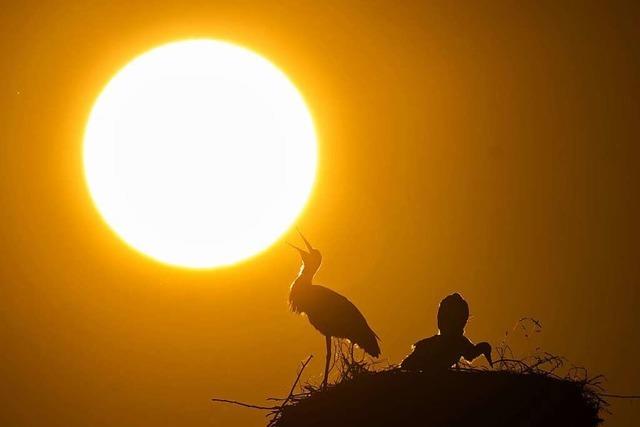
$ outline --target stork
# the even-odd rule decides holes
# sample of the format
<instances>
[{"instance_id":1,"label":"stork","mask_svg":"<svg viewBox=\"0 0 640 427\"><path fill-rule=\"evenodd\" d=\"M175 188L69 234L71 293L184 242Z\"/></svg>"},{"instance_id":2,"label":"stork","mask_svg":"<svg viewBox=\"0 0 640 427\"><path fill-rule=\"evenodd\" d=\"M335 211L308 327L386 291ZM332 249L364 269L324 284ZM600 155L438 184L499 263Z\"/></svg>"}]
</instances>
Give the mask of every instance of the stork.
<instances>
[{"instance_id":1,"label":"stork","mask_svg":"<svg viewBox=\"0 0 640 427\"><path fill-rule=\"evenodd\" d=\"M369 326L365 318L355 305L343 296L328 288L313 284L313 279L321 264L322 256L320 252L311 245L303 235L299 233L305 244L307 251L288 243L299 252L302 259L302 264L299 274L290 286L289 301L290 309L296 314L306 314L310 323L325 337L326 347L326 355L323 384L324 389L327 385L329 367L331 356L331 337L344 338L355 344L371 356L376 357L380 356L379 338Z\"/></svg>"},{"instance_id":2,"label":"stork","mask_svg":"<svg viewBox=\"0 0 640 427\"><path fill-rule=\"evenodd\" d=\"M420 341L414 344L412 353L401 362L401 368L408 370L439 371L445 370L458 363L461 357L470 362L481 355L485 356L490 365L492 365L491 353L492 349L490 343L482 342L474 345L464 334L464 329L469 317L469 308L467 303L459 293L454 293L444 298L439 305L437 320L439 330L438 334Z\"/></svg>"}]
</instances>

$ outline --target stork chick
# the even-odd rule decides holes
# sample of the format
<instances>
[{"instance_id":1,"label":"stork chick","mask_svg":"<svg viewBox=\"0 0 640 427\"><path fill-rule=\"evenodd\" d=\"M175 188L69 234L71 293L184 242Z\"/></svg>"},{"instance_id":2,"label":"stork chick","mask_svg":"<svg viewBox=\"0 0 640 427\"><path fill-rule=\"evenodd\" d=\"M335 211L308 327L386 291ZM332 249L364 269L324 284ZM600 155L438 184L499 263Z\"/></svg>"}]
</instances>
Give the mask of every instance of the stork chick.
<instances>
[{"instance_id":1,"label":"stork chick","mask_svg":"<svg viewBox=\"0 0 640 427\"><path fill-rule=\"evenodd\" d=\"M463 334L469 315L468 303L457 292L444 298L440 304L438 312L438 320L439 334L422 340L414 344L412 353L402 361L401 368L413 371L443 371L458 363L461 357L468 361L472 361L482 354L492 366L491 349L490 343L482 342L475 345Z\"/></svg>"}]
</instances>

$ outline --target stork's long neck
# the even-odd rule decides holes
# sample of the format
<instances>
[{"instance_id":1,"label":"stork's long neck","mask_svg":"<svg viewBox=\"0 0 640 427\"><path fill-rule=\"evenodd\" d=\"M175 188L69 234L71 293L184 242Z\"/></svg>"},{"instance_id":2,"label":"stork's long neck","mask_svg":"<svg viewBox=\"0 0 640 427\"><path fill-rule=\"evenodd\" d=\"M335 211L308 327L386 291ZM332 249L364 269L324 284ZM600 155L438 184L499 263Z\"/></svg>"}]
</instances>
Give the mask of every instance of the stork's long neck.
<instances>
[{"instance_id":1,"label":"stork's long neck","mask_svg":"<svg viewBox=\"0 0 640 427\"><path fill-rule=\"evenodd\" d=\"M308 267L303 263L301 267L297 277L293 282L291 287L292 291L295 288L300 286L311 285L314 277L318 268L312 269Z\"/></svg>"},{"instance_id":2,"label":"stork's long neck","mask_svg":"<svg viewBox=\"0 0 640 427\"><path fill-rule=\"evenodd\" d=\"M291 310L297 313L301 313L306 311L305 295L306 295L305 289L311 289L312 281L317 269L310 269L303 264L298 275L291 285L289 295L289 303Z\"/></svg>"}]
</instances>

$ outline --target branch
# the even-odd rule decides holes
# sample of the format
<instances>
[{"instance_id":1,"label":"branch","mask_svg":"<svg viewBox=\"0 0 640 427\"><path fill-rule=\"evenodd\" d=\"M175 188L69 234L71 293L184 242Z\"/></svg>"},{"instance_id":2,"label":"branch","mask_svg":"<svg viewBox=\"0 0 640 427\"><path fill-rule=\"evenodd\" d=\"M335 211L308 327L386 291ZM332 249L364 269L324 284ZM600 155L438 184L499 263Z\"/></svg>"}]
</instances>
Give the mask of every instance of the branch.
<instances>
[{"instance_id":1,"label":"branch","mask_svg":"<svg viewBox=\"0 0 640 427\"><path fill-rule=\"evenodd\" d=\"M269 407L249 404L242 402L233 400L223 399L213 398L210 400L214 402L227 403L232 404L240 406L254 409L267 410L275 410L280 408L277 406L273 406Z\"/></svg>"},{"instance_id":2,"label":"branch","mask_svg":"<svg viewBox=\"0 0 640 427\"><path fill-rule=\"evenodd\" d=\"M226 403L240 406L252 409L265 410L270 411L267 417L272 417L268 425L272 427L281 415L283 410L293 396L296 387L304 370L309 363L313 356L311 354L302 364L288 395L279 406L265 406L255 405L233 400L215 398L211 399L213 402ZM282 400L278 399L270 398L269 400Z\"/></svg>"},{"instance_id":3,"label":"branch","mask_svg":"<svg viewBox=\"0 0 640 427\"><path fill-rule=\"evenodd\" d=\"M599 393L598 392L599 396L611 398L630 399L640 399L640 395L627 395L611 394Z\"/></svg>"},{"instance_id":4,"label":"branch","mask_svg":"<svg viewBox=\"0 0 640 427\"><path fill-rule=\"evenodd\" d=\"M280 407L281 410L288 402L291 398L295 389L303 372L310 361L314 355L310 355L302 365L300 371L299 371L295 380L286 399L284 401Z\"/></svg>"}]
</instances>

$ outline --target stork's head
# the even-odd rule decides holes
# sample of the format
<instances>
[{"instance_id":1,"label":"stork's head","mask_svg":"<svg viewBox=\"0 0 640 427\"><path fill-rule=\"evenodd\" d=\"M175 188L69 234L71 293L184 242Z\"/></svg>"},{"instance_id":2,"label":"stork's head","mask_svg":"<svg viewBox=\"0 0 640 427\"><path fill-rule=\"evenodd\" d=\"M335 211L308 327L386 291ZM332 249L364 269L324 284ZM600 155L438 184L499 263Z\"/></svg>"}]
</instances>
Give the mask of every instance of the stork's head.
<instances>
[{"instance_id":1,"label":"stork's head","mask_svg":"<svg viewBox=\"0 0 640 427\"><path fill-rule=\"evenodd\" d=\"M319 250L315 249L302 234L298 231L306 246L307 250L302 249L290 243L288 244L299 252L302 259L304 269L314 272L318 270L321 264L322 260L322 256Z\"/></svg>"},{"instance_id":2,"label":"stork's head","mask_svg":"<svg viewBox=\"0 0 640 427\"><path fill-rule=\"evenodd\" d=\"M461 335L464 333L464 329L469 317L469 306L462 296L458 293L454 293L444 298L441 302L438 309L437 318L438 327L441 334L452 335Z\"/></svg>"},{"instance_id":3,"label":"stork's head","mask_svg":"<svg viewBox=\"0 0 640 427\"><path fill-rule=\"evenodd\" d=\"M481 342L476 345L476 347L485 357L491 366L493 366L493 364L491 354L492 349L491 345L487 342Z\"/></svg>"}]
</instances>

